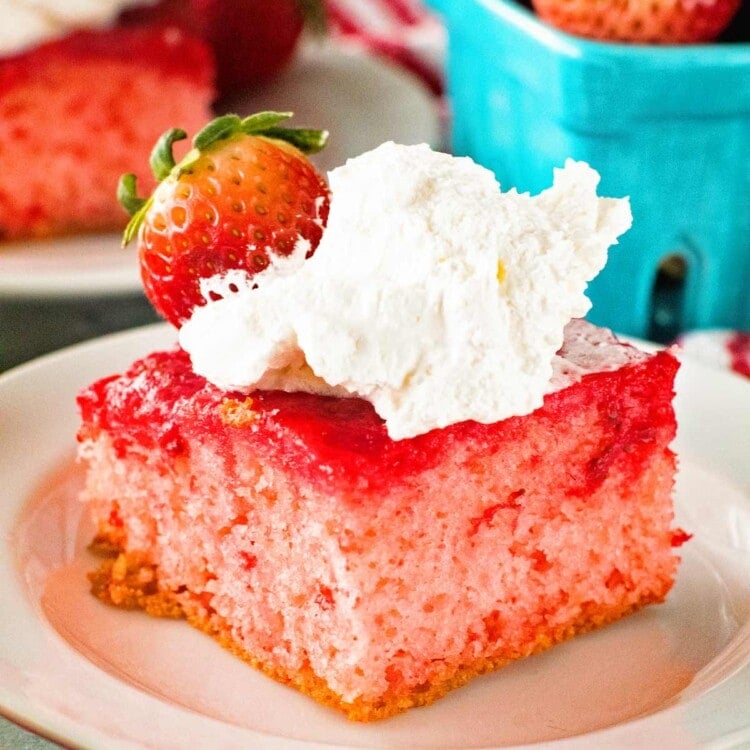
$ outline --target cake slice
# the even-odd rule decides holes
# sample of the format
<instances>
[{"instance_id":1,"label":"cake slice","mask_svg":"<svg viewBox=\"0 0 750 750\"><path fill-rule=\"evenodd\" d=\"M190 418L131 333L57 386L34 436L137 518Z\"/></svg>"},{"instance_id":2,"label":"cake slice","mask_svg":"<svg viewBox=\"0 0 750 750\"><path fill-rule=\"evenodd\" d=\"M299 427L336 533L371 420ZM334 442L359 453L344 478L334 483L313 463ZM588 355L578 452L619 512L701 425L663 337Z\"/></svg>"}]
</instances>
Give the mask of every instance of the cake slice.
<instances>
[{"instance_id":1,"label":"cake slice","mask_svg":"<svg viewBox=\"0 0 750 750\"><path fill-rule=\"evenodd\" d=\"M202 41L189 37L174 27L153 25L79 31L0 60L0 207L0 239L9 240L89 231L122 230L128 219L115 197L120 174L134 171L145 186L155 185L147 163L156 138L171 125L196 131L212 114L214 63L209 49Z\"/></svg>"},{"instance_id":2,"label":"cake slice","mask_svg":"<svg viewBox=\"0 0 750 750\"><path fill-rule=\"evenodd\" d=\"M149 199L126 195L134 213L125 238L137 235L145 288L155 307L179 329L176 350L156 353L81 392L80 457L88 465L84 495L99 530L95 547L114 553L92 577L93 592L105 602L186 619L265 672L357 720L377 720L432 701L472 678L664 599L673 583L684 532L673 528L673 382L678 363L669 351L648 355L580 319L589 307L585 285L603 267L607 249L631 223L627 200L597 197L598 175L584 163L568 162L539 196L500 191L493 174L473 162L421 147L386 143L330 172L327 188L296 145L318 148L324 134L278 127L288 113L261 113L247 118L225 115L195 135L190 158L176 163L165 139L158 161L173 165Z\"/></svg>"},{"instance_id":3,"label":"cake slice","mask_svg":"<svg viewBox=\"0 0 750 750\"><path fill-rule=\"evenodd\" d=\"M432 702L472 678L663 600L673 584L678 562L674 549L688 537L673 525L672 492L676 458L668 445L674 436L673 381L678 364L669 350L648 355L579 319L567 325L564 344L554 360L553 387L535 412L487 424L465 421L402 440L392 440L369 401L280 391L225 392L193 372L188 355L180 349L148 355L125 373L99 381L80 393L80 456L88 468L84 498L98 527L96 546L113 553L92 577L94 593L106 602L168 616L181 616L272 677L344 712L350 719L369 721Z\"/></svg>"}]
</instances>

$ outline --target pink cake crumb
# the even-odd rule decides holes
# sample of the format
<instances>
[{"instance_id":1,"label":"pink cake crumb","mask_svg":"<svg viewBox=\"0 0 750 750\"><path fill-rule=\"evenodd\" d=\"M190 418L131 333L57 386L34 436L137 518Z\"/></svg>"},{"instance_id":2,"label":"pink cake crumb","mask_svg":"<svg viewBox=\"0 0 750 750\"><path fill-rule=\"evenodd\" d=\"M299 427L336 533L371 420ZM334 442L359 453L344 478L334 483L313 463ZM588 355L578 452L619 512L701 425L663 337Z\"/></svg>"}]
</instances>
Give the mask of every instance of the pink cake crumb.
<instances>
[{"instance_id":1,"label":"pink cake crumb","mask_svg":"<svg viewBox=\"0 0 750 750\"><path fill-rule=\"evenodd\" d=\"M0 158L4 166L0 174L0 239L8 240L80 232L124 229L128 216L116 200L117 184L122 173L136 173L143 190L151 190L155 183L148 167L149 154L159 135L176 124L189 131L197 130L211 115L214 67L210 51L204 43L170 27L146 26L95 31L82 31L15 56L0 60Z\"/></svg>"},{"instance_id":2,"label":"pink cake crumb","mask_svg":"<svg viewBox=\"0 0 750 750\"><path fill-rule=\"evenodd\" d=\"M555 365L557 387L533 414L487 425L465 422L405 440L392 441L369 402L296 393L224 394L193 373L184 351L156 353L135 364L127 373L100 381L81 393L80 457L89 466L84 496L99 527L99 539L118 554L92 576L95 594L113 604L143 607L155 614L181 614L263 671L360 721L378 719L431 702L474 677L664 599L673 584L678 562L674 551L688 536L673 527L674 413L671 404L677 362L669 351L646 355L582 321L572 323Z\"/></svg>"}]
</instances>

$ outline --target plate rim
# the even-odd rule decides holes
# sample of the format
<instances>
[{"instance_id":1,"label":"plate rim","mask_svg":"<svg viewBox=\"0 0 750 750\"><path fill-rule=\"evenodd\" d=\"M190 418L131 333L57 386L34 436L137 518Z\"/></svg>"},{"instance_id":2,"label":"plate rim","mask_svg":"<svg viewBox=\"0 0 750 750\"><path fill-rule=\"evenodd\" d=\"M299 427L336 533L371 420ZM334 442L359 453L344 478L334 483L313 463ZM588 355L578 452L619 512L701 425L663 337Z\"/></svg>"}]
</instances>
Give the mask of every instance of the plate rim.
<instances>
[{"instance_id":1,"label":"plate rim","mask_svg":"<svg viewBox=\"0 0 750 750\"><path fill-rule=\"evenodd\" d=\"M126 249L120 247L120 233L114 232L84 233L36 240L28 239L0 244L0 302L21 300L95 298L109 295L142 294L142 284L134 248ZM46 260L55 261L55 253L67 255L74 253L77 247L84 252L78 264L52 270L33 266L33 255L39 253ZM117 259L124 261L120 264L87 266L84 260L110 252L123 254ZM106 246L98 248L92 246L99 242ZM124 262L130 253L130 264ZM7 269L9 257L11 269Z\"/></svg>"},{"instance_id":2,"label":"plate rim","mask_svg":"<svg viewBox=\"0 0 750 750\"><path fill-rule=\"evenodd\" d=\"M130 350L140 350L142 355L148 354L154 347L169 346L171 340L176 344L176 332L168 323L158 322L84 341L44 355L0 374L0 409L9 387L28 381L31 389L44 387L58 368L68 368L72 372L83 355L93 360L97 353L107 354L86 367L100 370L102 376L120 369L107 363L116 354L127 362L132 355ZM30 731L59 743L99 743L106 741L108 747L121 748L152 747L120 740L114 741L95 727L72 722L68 716L54 714L45 706L35 706L26 699L15 697L0 683L0 714ZM605 741L610 730L630 726L634 728L673 710L674 706L668 706L641 718L637 717L619 725L561 740L532 745L537 748L547 747L562 748L571 742ZM709 375L720 385L744 388L750 397L750 383L735 373L721 371L697 361L683 361L681 369L693 376ZM282 738L247 728L237 728L247 740L252 739L259 746L296 748L337 747L312 741ZM28 497L14 497L7 502L13 506L9 530L14 528L27 502ZM168 705L163 701L121 681L103 671L104 679L123 685L128 690L136 691L142 700ZM7 533L0 537L0 556L10 557L16 574L19 565L13 559L12 543ZM750 724L734 732L739 740L750 740ZM49 466L39 466L33 469L38 479ZM210 723L218 720L200 714L201 719ZM90 376L82 376L82 387L90 381ZM61 445L57 447L62 457L67 446ZM743 409L750 414L750 398ZM0 531L8 531L4 522L0 521ZM653 343L644 342L645 347L655 348ZM80 660L87 661L84 656L76 654ZM750 485L741 489L750 491ZM188 710L177 707L178 712ZM750 627L750 619L744 627ZM0 629L3 621L0 616ZM527 746L513 745L518 748Z\"/></svg>"}]
</instances>

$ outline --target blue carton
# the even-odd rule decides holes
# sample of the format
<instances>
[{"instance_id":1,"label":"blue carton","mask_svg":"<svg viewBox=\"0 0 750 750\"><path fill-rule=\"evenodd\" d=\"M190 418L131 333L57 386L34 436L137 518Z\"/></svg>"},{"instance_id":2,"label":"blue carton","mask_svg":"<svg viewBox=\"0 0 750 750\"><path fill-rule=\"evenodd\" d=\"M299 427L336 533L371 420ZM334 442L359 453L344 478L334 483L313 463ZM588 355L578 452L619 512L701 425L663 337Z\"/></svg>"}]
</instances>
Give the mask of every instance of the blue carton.
<instances>
[{"instance_id":1,"label":"blue carton","mask_svg":"<svg viewBox=\"0 0 750 750\"><path fill-rule=\"evenodd\" d=\"M446 72L452 124L452 152L470 156L495 172L502 186L536 193L551 185L553 167L561 166L567 157L586 161L601 173L600 195L630 197L634 224L611 252L606 269L590 284L591 321L629 335L663 339L685 330L713 327L750 328L750 43L720 42L703 45L665 46L613 44L583 39L558 31L536 17L530 9L510 0L428 0L428 4L443 17L448 33Z\"/></svg>"}]
</instances>

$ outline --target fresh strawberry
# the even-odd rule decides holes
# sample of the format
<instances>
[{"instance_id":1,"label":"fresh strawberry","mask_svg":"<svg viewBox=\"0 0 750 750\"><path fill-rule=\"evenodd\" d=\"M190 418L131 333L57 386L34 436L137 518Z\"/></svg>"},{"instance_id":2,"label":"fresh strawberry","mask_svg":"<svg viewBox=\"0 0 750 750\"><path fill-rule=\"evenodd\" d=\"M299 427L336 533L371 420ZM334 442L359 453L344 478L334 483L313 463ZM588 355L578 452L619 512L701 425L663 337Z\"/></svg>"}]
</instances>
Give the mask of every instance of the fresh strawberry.
<instances>
[{"instance_id":1,"label":"fresh strawberry","mask_svg":"<svg viewBox=\"0 0 750 750\"><path fill-rule=\"evenodd\" d=\"M728 25L740 6L742 0L532 0L533 8L541 18L558 28L574 35L606 41L657 44L677 44L707 42L715 40Z\"/></svg>"},{"instance_id":2,"label":"fresh strawberry","mask_svg":"<svg viewBox=\"0 0 750 750\"><path fill-rule=\"evenodd\" d=\"M271 80L290 60L297 46L304 26L319 27L324 23L325 14L323 0L162 0L155 5L128 10L122 17L123 22L159 21L178 24L191 34L201 38L213 48L217 66L217 86L221 96Z\"/></svg>"},{"instance_id":3,"label":"fresh strawberry","mask_svg":"<svg viewBox=\"0 0 750 750\"><path fill-rule=\"evenodd\" d=\"M150 199L137 198L134 175L123 175L118 190L119 201L133 216L124 233L123 245L137 236L141 275L147 297L162 316L178 327L189 317L194 307L206 303L200 289L200 280L237 268L252 276L266 268L275 256L290 256L300 240L308 242L307 255L312 254L319 243L329 207L329 192L326 182L305 155L322 149L328 136L324 131L278 127L291 113L264 112L242 119L232 114L215 119L194 137L192 150L176 165L171 146L187 134L175 128L163 134L152 152L151 167L159 184Z\"/></svg>"}]
</instances>

